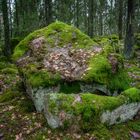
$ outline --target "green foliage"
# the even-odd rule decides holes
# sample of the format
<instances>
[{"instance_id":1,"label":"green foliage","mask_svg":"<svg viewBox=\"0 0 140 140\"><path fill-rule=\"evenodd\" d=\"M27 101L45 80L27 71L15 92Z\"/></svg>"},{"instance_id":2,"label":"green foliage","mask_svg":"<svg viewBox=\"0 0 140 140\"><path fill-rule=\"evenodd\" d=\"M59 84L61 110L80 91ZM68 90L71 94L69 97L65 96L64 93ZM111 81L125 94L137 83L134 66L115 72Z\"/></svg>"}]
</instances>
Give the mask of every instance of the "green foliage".
<instances>
[{"instance_id":1,"label":"green foliage","mask_svg":"<svg viewBox=\"0 0 140 140\"><path fill-rule=\"evenodd\" d=\"M95 136L97 140L107 140L111 139L111 135L109 131L103 124L98 124L100 125L95 126L95 128L93 132L92 132Z\"/></svg>"},{"instance_id":2,"label":"green foliage","mask_svg":"<svg viewBox=\"0 0 140 140\"><path fill-rule=\"evenodd\" d=\"M128 124L119 124L117 125L118 124L115 125L111 127L110 126L110 130L109 128L111 134L114 139L115 137L115 140L131 140L130 134L130 130L128 126L126 125Z\"/></svg>"},{"instance_id":3,"label":"green foliage","mask_svg":"<svg viewBox=\"0 0 140 140\"><path fill-rule=\"evenodd\" d=\"M17 97L21 97L21 93L17 92L15 92L10 90L3 93L3 95L0 95L0 103L5 102L11 101L13 99Z\"/></svg>"},{"instance_id":4,"label":"green foliage","mask_svg":"<svg viewBox=\"0 0 140 140\"><path fill-rule=\"evenodd\" d=\"M5 68L1 70L0 71L1 74L9 74L13 75L18 74L18 72L17 68L13 68L7 67L9 68Z\"/></svg>"},{"instance_id":5,"label":"green foliage","mask_svg":"<svg viewBox=\"0 0 140 140\"><path fill-rule=\"evenodd\" d=\"M130 127L133 131L137 131L140 132L140 121L134 122L136 121L131 121L133 122L128 123L129 129Z\"/></svg>"}]
</instances>

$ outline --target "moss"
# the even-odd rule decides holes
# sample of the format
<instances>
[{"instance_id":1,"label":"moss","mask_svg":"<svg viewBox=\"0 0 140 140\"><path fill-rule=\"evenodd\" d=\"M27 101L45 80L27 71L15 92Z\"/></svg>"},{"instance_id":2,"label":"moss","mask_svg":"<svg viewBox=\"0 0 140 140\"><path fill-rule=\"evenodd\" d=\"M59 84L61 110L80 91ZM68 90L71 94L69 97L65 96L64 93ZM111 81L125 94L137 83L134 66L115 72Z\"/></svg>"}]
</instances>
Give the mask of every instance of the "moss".
<instances>
[{"instance_id":1,"label":"moss","mask_svg":"<svg viewBox=\"0 0 140 140\"><path fill-rule=\"evenodd\" d=\"M132 91L134 92L131 96L130 92L128 92L128 90L125 91L120 95L116 97L103 96L87 93L77 95L77 96L73 94L65 95L67 94L54 94L56 95L50 94L49 97L49 106L50 112L56 115L58 114L56 113L63 111L67 113L68 114L76 116L80 116L81 118L79 122L81 129L83 129L85 131L95 130L95 126L96 126L100 124L100 116L102 113L103 112L108 110L111 111L115 109L124 104L134 102L139 102L140 100L140 92L139 94L138 89L135 89L136 91ZM79 95L81 99L81 101L76 101L78 97ZM72 125L70 124L75 122L72 122L66 123L69 125ZM133 89L129 89L129 91L130 91L135 90ZM75 121L77 120L72 120Z\"/></svg>"},{"instance_id":2,"label":"moss","mask_svg":"<svg viewBox=\"0 0 140 140\"><path fill-rule=\"evenodd\" d=\"M119 72L113 75L114 74L110 74L108 80L108 84L107 84L109 88L109 89L114 90L122 91L127 89L131 87L130 86L131 79L129 78L127 73L126 70L120 70Z\"/></svg>"},{"instance_id":3,"label":"moss","mask_svg":"<svg viewBox=\"0 0 140 140\"><path fill-rule=\"evenodd\" d=\"M82 106L82 108L86 106L84 105L88 105L87 104L93 107L94 107L96 113L98 114L98 112L106 110L110 110L110 111L116 108L125 102L122 102L125 100L122 98L113 97L105 96L101 96L93 94L88 93L86 94L82 94L81 96L82 100L82 104L77 104L78 106L79 108L80 106L79 110Z\"/></svg>"},{"instance_id":4,"label":"moss","mask_svg":"<svg viewBox=\"0 0 140 140\"><path fill-rule=\"evenodd\" d=\"M20 97L22 95L18 92L11 91L7 91L5 92L1 95L0 96L0 103L5 102L11 101L13 99L17 97Z\"/></svg>"},{"instance_id":5,"label":"moss","mask_svg":"<svg viewBox=\"0 0 140 140\"><path fill-rule=\"evenodd\" d=\"M18 74L18 72L17 68L12 68L8 67L10 68L5 68L0 71L1 74Z\"/></svg>"},{"instance_id":6,"label":"moss","mask_svg":"<svg viewBox=\"0 0 140 140\"><path fill-rule=\"evenodd\" d=\"M73 106L71 106L74 99L74 97L71 93L70 96L66 96L66 94L50 94L52 95L48 97L50 97L49 100L49 108L50 110L49 111L55 114L56 113L60 110L63 110L69 112L67 113L72 113L73 108L71 107Z\"/></svg>"},{"instance_id":7,"label":"moss","mask_svg":"<svg viewBox=\"0 0 140 140\"><path fill-rule=\"evenodd\" d=\"M140 89L135 88L132 88L125 90L122 94L127 97L128 97L130 102L139 102L140 100Z\"/></svg>"},{"instance_id":8,"label":"moss","mask_svg":"<svg viewBox=\"0 0 140 140\"><path fill-rule=\"evenodd\" d=\"M112 69L111 64L110 64L108 59L102 53L101 55L97 55L97 56L90 59L88 71L86 73L83 78L84 81L92 82L93 81L98 82L98 83L107 85L108 88L113 91L115 90L119 90L122 91L128 88L129 88L130 82L130 78L129 80L128 75L124 69L123 71L123 65L122 67L123 60L120 56L116 54L115 56L120 64L119 65L118 63L119 71L114 74L112 73Z\"/></svg>"},{"instance_id":9,"label":"moss","mask_svg":"<svg viewBox=\"0 0 140 140\"><path fill-rule=\"evenodd\" d=\"M6 67L8 65L4 62L0 62L0 70Z\"/></svg>"},{"instance_id":10,"label":"moss","mask_svg":"<svg viewBox=\"0 0 140 140\"><path fill-rule=\"evenodd\" d=\"M139 120L137 121L132 121L128 123L128 127L132 130L135 131L140 132L140 121Z\"/></svg>"},{"instance_id":11,"label":"moss","mask_svg":"<svg viewBox=\"0 0 140 140\"><path fill-rule=\"evenodd\" d=\"M114 140L131 140L130 134L130 130L128 126L126 125L128 124L119 124L117 125L117 124L111 127L110 128L109 130L112 137L116 139Z\"/></svg>"},{"instance_id":12,"label":"moss","mask_svg":"<svg viewBox=\"0 0 140 140\"><path fill-rule=\"evenodd\" d=\"M140 73L140 69L136 66L132 66L127 69L128 72L132 72L139 71Z\"/></svg>"},{"instance_id":13,"label":"moss","mask_svg":"<svg viewBox=\"0 0 140 140\"><path fill-rule=\"evenodd\" d=\"M86 74L83 78L85 80L92 81L96 81L100 83L106 83L106 82L108 75L108 74L111 70L111 66L108 61L108 59L101 55L99 55L90 59L89 66L88 70Z\"/></svg>"},{"instance_id":14,"label":"moss","mask_svg":"<svg viewBox=\"0 0 140 140\"><path fill-rule=\"evenodd\" d=\"M47 86L51 86L56 85L59 81L60 83L60 75L58 73L54 74L52 74L46 71L39 71L35 73L31 73L26 76L29 78L28 80L30 84L34 87L35 87L44 86L42 87Z\"/></svg>"},{"instance_id":15,"label":"moss","mask_svg":"<svg viewBox=\"0 0 140 140\"><path fill-rule=\"evenodd\" d=\"M93 132L93 133L95 136L97 140L107 140L111 139L111 135L109 131L104 125L100 124L96 126Z\"/></svg>"},{"instance_id":16,"label":"moss","mask_svg":"<svg viewBox=\"0 0 140 140\"><path fill-rule=\"evenodd\" d=\"M28 49L29 51L30 46L31 45L29 45L32 40L41 36L44 36L46 41L47 42L49 43L51 47L54 47L55 45L57 40L57 46L62 47L65 45L68 45L70 43L73 47L80 48L88 48L94 46L92 45L97 45L91 38L86 35L76 28L74 27L61 22L57 22L59 21L55 22L46 27L36 31L30 34L23 40L17 45L14 51L13 58L15 60L19 59Z\"/></svg>"}]
</instances>

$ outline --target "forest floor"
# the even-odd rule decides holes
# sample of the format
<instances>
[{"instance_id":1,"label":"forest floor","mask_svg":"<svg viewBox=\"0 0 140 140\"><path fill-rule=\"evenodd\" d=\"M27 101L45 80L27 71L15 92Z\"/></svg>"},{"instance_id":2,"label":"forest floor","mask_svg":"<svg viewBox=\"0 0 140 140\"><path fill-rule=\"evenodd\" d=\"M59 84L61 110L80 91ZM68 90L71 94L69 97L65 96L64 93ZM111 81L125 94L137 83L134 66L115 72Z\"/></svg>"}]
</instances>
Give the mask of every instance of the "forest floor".
<instances>
[{"instance_id":1,"label":"forest floor","mask_svg":"<svg viewBox=\"0 0 140 140\"><path fill-rule=\"evenodd\" d=\"M106 126L100 125L102 126L97 126L97 129L93 131L87 133L85 132L78 132L76 133L69 131L61 129L57 130L53 130L48 126L46 121L43 115L39 113L36 112L31 102L28 100L23 91L20 91L20 92L19 96L11 97L4 99L6 100L1 100L2 98L6 98L4 94L0 94L0 136L0 140L31 140L29 139L36 140L136 140L140 140L140 111L138 114L134 119L126 123L120 124L113 126L108 127ZM133 80L133 84L139 86L140 80L140 65L139 61L140 57L140 52L138 52L137 57L135 59L128 61L125 62L125 66L128 70L128 72L130 76Z\"/></svg>"}]
</instances>

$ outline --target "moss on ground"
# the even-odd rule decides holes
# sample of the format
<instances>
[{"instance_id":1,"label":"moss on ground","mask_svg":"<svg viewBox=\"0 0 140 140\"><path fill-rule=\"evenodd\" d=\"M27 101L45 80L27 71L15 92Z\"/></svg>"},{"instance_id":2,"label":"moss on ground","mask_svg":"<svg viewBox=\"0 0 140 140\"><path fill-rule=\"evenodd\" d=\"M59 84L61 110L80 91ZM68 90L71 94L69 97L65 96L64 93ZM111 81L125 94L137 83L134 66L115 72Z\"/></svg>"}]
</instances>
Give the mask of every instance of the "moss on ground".
<instances>
[{"instance_id":1,"label":"moss on ground","mask_svg":"<svg viewBox=\"0 0 140 140\"><path fill-rule=\"evenodd\" d=\"M82 122L82 127L84 131L78 131L78 134L76 132L72 132L68 129L62 130L64 131L58 130L51 130L47 124L43 116L42 115L35 112L31 103L30 101L25 98L24 94L20 93L20 98L17 99L17 95L11 98L17 100L13 102L9 102L9 104L4 104L6 105L2 107L0 103L0 112L3 112L0 118L0 122L1 126L5 126L1 128L1 132L5 134L4 137L5 139L10 140L8 139L14 140L17 134L18 136L22 131L22 137L28 140L33 139L57 139L57 138L64 139L74 140L77 139L77 135L79 136L80 134L80 139L82 140L86 140L92 138L99 140L107 140L111 139L120 140L129 140L133 138L131 136L129 131L140 132L140 121L138 120L129 121L129 122L117 125L111 126L104 126L103 124L93 125L91 120L96 116L91 117L91 114L95 113L95 108L101 108L98 106L100 106L113 103L114 105L114 98L117 98L117 97L114 97L109 98L108 102L106 101L102 103L106 97L94 95L93 94L94 98L93 99L92 94L88 94L88 96L84 95L83 95L81 99L85 101L77 104L76 102L75 106L79 106L77 113L80 114L80 113L84 113L84 119L85 123ZM66 111L71 111L76 108L74 107L70 107L70 102L71 104L74 100L74 99L71 94L69 99L69 94L67 99L66 94L59 97L65 100L65 105L61 104L60 104L62 108L58 108L61 109L69 109ZM128 94L124 96L129 96L128 93L136 93L137 89L132 89L125 91ZM89 106L89 101L92 102L92 106ZM80 106L82 106L82 104L86 104L85 108ZM2 96L6 96L6 94L2 94L4 95L0 95L0 99ZM12 100L9 100L10 98L9 99L4 101L3 103ZM122 99L124 95L120 95L119 99L120 97ZM110 104L107 108L112 108ZM90 130L87 128L89 126ZM5 110L8 109L7 111Z\"/></svg>"},{"instance_id":2,"label":"moss on ground","mask_svg":"<svg viewBox=\"0 0 140 140\"><path fill-rule=\"evenodd\" d=\"M21 97L21 94L18 92L11 91L7 91L3 93L4 94L0 96L0 103L7 102L8 102L16 98L17 97Z\"/></svg>"}]
</instances>

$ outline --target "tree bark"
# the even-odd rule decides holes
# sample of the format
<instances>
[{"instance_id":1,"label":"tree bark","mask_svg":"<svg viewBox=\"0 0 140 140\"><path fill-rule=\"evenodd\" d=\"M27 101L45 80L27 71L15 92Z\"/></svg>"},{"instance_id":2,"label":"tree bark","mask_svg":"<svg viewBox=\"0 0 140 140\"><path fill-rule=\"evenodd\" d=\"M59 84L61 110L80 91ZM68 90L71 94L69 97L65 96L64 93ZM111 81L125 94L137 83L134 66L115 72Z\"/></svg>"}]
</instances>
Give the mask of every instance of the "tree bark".
<instances>
[{"instance_id":1,"label":"tree bark","mask_svg":"<svg viewBox=\"0 0 140 140\"><path fill-rule=\"evenodd\" d=\"M2 0L2 11L3 15L4 27L4 32L5 44L4 53L7 57L10 56L11 52L10 41L10 37L9 26L8 13L7 0Z\"/></svg>"},{"instance_id":2,"label":"tree bark","mask_svg":"<svg viewBox=\"0 0 140 140\"><path fill-rule=\"evenodd\" d=\"M50 24L52 21L52 0L45 0L45 17L46 25Z\"/></svg>"},{"instance_id":3,"label":"tree bark","mask_svg":"<svg viewBox=\"0 0 140 140\"><path fill-rule=\"evenodd\" d=\"M125 41L124 52L125 58L129 59L130 58L133 56L133 52L134 38L133 29L134 15L134 0L128 0L127 7L128 7L127 10L127 18L126 33Z\"/></svg>"},{"instance_id":4,"label":"tree bark","mask_svg":"<svg viewBox=\"0 0 140 140\"><path fill-rule=\"evenodd\" d=\"M10 3L8 3L9 11L8 9L9 13L9 28L10 32L9 30L10 34L10 38L12 38L12 33L13 35L12 30L12 12L11 5L12 1L11 0L7 1Z\"/></svg>"},{"instance_id":5,"label":"tree bark","mask_svg":"<svg viewBox=\"0 0 140 140\"><path fill-rule=\"evenodd\" d=\"M79 15L80 17L79 12L79 0L76 0L76 27L79 28Z\"/></svg>"},{"instance_id":6,"label":"tree bark","mask_svg":"<svg viewBox=\"0 0 140 140\"><path fill-rule=\"evenodd\" d=\"M18 9L18 5L17 0L15 0L15 14L16 26L16 35L19 35L19 18Z\"/></svg>"},{"instance_id":7,"label":"tree bark","mask_svg":"<svg viewBox=\"0 0 140 140\"><path fill-rule=\"evenodd\" d=\"M119 3L118 2L119 6L119 12L118 10L119 14L118 25L118 31L119 39L122 39L122 32L123 18L123 1L121 0L118 1Z\"/></svg>"},{"instance_id":8,"label":"tree bark","mask_svg":"<svg viewBox=\"0 0 140 140\"><path fill-rule=\"evenodd\" d=\"M88 6L89 10L88 15L89 13L88 22L88 33L90 37L93 37L93 20L94 16L93 15L94 11L93 6L93 0L89 0L89 1L88 5L89 4Z\"/></svg>"}]
</instances>

